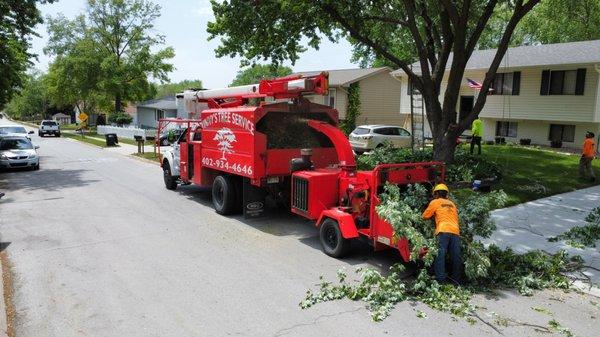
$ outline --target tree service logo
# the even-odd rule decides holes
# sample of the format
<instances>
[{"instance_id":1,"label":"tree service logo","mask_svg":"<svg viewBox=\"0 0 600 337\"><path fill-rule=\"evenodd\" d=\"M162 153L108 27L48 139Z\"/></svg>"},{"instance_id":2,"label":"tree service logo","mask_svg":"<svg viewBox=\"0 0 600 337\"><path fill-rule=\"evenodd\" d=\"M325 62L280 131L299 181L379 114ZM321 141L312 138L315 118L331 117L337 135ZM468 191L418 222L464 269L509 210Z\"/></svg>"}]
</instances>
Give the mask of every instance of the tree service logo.
<instances>
[{"instance_id":1,"label":"tree service logo","mask_svg":"<svg viewBox=\"0 0 600 337\"><path fill-rule=\"evenodd\" d=\"M213 139L218 142L218 146L220 151L222 151L222 160L226 160L225 155L226 153L230 154L234 153L232 143L237 141L234 133L229 128L223 127L218 131Z\"/></svg>"}]
</instances>

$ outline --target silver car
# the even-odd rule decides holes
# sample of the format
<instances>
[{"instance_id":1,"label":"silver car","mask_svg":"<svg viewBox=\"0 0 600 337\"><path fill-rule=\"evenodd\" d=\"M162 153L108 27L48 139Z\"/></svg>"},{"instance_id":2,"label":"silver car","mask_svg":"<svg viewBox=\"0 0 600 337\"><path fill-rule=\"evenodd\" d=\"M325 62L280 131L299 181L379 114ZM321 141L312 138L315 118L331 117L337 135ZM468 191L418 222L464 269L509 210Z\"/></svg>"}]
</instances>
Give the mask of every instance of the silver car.
<instances>
[{"instance_id":1,"label":"silver car","mask_svg":"<svg viewBox=\"0 0 600 337\"><path fill-rule=\"evenodd\" d=\"M392 143L395 147L402 148L411 148L411 133L407 130L401 127L389 125L360 125L349 135L349 140L353 150L358 154L374 149L383 145L386 141Z\"/></svg>"},{"instance_id":2,"label":"silver car","mask_svg":"<svg viewBox=\"0 0 600 337\"><path fill-rule=\"evenodd\" d=\"M29 133L25 128L25 127L18 125L3 125L1 126L0 127L0 137L3 136L9 136L7 135L16 136L22 136L30 139L29 135L34 133L33 131L29 131Z\"/></svg>"},{"instance_id":3,"label":"silver car","mask_svg":"<svg viewBox=\"0 0 600 337\"><path fill-rule=\"evenodd\" d=\"M35 170L39 170L39 157L36 150L40 147L38 146L34 146L28 138L17 136L2 136L0 139L0 169L23 168L31 168Z\"/></svg>"}]
</instances>

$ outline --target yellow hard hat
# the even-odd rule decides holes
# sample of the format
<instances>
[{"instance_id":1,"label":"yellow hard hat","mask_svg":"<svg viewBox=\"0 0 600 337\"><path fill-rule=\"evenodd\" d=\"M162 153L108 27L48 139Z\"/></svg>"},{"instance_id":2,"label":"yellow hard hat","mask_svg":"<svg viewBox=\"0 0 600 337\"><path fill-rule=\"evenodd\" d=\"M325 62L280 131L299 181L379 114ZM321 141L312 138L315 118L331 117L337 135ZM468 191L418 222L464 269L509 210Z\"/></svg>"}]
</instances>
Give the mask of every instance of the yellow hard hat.
<instances>
[{"instance_id":1,"label":"yellow hard hat","mask_svg":"<svg viewBox=\"0 0 600 337\"><path fill-rule=\"evenodd\" d=\"M441 183L435 186L432 192L440 191L444 191L449 192L449 188L445 184Z\"/></svg>"}]
</instances>

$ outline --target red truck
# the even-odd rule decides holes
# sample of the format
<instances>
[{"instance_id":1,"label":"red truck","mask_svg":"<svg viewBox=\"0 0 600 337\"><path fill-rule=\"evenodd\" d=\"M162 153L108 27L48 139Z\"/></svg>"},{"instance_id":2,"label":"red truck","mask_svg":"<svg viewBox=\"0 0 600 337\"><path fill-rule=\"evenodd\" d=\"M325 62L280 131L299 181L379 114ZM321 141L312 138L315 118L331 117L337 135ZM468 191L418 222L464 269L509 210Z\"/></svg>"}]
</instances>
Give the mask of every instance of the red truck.
<instances>
[{"instance_id":1,"label":"red truck","mask_svg":"<svg viewBox=\"0 0 600 337\"><path fill-rule=\"evenodd\" d=\"M401 185L416 183L435 184L444 180L444 164L437 162L380 165L370 171L358 171L353 151L345 135L338 127L338 112L328 106L310 102L303 95L325 95L329 89L327 73L308 77L294 76L261 81L260 84L216 90L185 91L185 99L208 104L208 109L202 111L197 119L162 119L159 123L159 135L174 125L185 130L171 148L163 153L161 164L166 188L173 190L180 184L192 184L212 188L212 202L216 211L224 215L243 212L247 218L263 215L267 196L291 209L293 213L315 221L318 228L323 251L332 257L340 257L347 253L350 241L359 238L365 239L377 250L396 248L404 260L409 261L409 247L406 239L395 239L391 225L379 217L375 210L386 183Z\"/></svg>"}]
</instances>

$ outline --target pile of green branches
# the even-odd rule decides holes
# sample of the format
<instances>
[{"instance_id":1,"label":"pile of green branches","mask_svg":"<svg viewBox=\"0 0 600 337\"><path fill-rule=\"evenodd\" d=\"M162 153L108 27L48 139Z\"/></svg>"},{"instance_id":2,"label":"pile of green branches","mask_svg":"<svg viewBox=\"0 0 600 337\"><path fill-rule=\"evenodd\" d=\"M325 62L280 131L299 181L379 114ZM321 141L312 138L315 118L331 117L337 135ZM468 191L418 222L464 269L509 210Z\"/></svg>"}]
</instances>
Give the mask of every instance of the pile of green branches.
<instances>
[{"instance_id":1,"label":"pile of green branches","mask_svg":"<svg viewBox=\"0 0 600 337\"><path fill-rule=\"evenodd\" d=\"M588 215L585 220L587 225L573 227L564 233L557 236L549 238L548 241L553 242L565 240L567 244L575 248L596 247L596 243L600 238L600 207L595 207Z\"/></svg>"},{"instance_id":2,"label":"pile of green branches","mask_svg":"<svg viewBox=\"0 0 600 337\"><path fill-rule=\"evenodd\" d=\"M365 301L375 321L386 318L395 304L406 300L423 302L434 309L460 316L470 315L475 308L469 303L473 293L498 288L506 288L517 289L522 295L532 295L534 290L549 288L569 288L570 281L566 274L582 267L583 261L578 257L570 257L563 251L551 255L541 251L532 251L522 255L516 253L510 249L501 249L493 245L486 247L475 238L489 238L496 228L490 216L490 210L501 207L506 200L506 194L501 191L484 194L470 194L454 200L458 207L461 226L461 248L465 280L462 287L445 284L438 284L428 272L427 267L431 266L437 253L433 222L422 220L421 211L426 205L428 200L428 191L422 185L411 185L404 191L393 185L386 185L381 204L377 208L378 214L393 226L396 237L407 237L411 244L411 261L418 261L424 266L414 279L403 279L404 266L400 264L393 265L386 275L372 269L357 269L362 281L350 283L346 281L347 275L342 271L338 271L338 282L334 283L321 280L318 291L308 291L300 306L307 309L316 303L344 298Z\"/></svg>"},{"instance_id":3,"label":"pile of green branches","mask_svg":"<svg viewBox=\"0 0 600 337\"><path fill-rule=\"evenodd\" d=\"M459 147L455 153L454 162L450 164L446 167L446 180L448 183L463 182L470 182L474 179L500 179L502 176L500 168L497 164L481 157L470 154L466 149ZM368 154L357 157L357 165L360 170L370 170L379 164L394 163L404 163L429 161L433 160L433 151L430 147L423 150L413 151L410 149L404 149L394 148L392 144L388 143L372 151Z\"/></svg>"}]
</instances>

